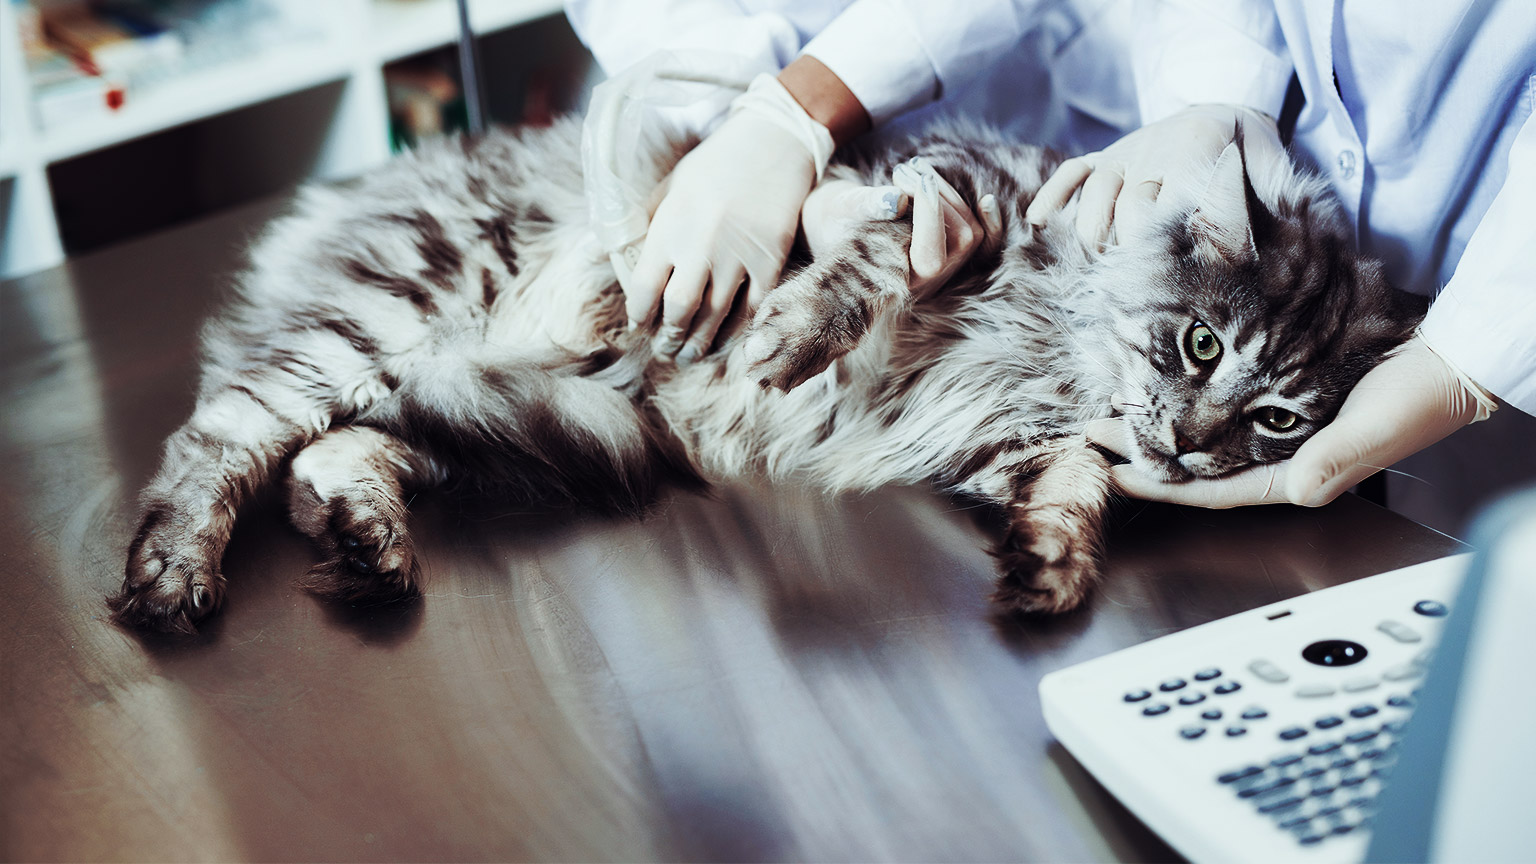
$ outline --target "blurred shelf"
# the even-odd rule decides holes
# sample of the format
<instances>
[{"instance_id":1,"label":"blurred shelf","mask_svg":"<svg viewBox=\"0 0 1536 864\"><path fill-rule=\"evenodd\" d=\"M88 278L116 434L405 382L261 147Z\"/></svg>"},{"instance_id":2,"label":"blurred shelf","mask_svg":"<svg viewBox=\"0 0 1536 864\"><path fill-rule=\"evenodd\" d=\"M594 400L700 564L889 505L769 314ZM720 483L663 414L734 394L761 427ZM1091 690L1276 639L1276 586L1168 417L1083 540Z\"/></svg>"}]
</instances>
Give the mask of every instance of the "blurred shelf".
<instances>
[{"instance_id":1,"label":"blurred shelf","mask_svg":"<svg viewBox=\"0 0 1536 864\"><path fill-rule=\"evenodd\" d=\"M370 42L380 62L389 62L455 42L458 37L458 20L455 0L372 0L372 38ZM561 12L564 6L558 0L470 0L470 28L477 34L491 33Z\"/></svg>"},{"instance_id":2,"label":"blurred shelf","mask_svg":"<svg viewBox=\"0 0 1536 864\"><path fill-rule=\"evenodd\" d=\"M130 92L124 106L117 111L84 117L75 122L48 128L41 133L40 148L46 161L57 161L326 83L345 79L352 71L352 62L324 40L317 39L286 47L270 49L252 57L201 69Z\"/></svg>"},{"instance_id":3,"label":"blurred shelf","mask_svg":"<svg viewBox=\"0 0 1536 864\"><path fill-rule=\"evenodd\" d=\"M15 0L0 0L0 178L9 190L0 200L0 278L18 275L59 264L65 256L54 205L50 165L167 130L330 84L341 84L339 97L327 106L319 157L304 169L309 177L332 179L351 177L385 162L390 158L389 120L384 68L388 62L455 43L459 34L456 0L282 0L281 7L309 38L299 37L244 55L129 88L123 107L115 111L90 111L38 129L28 74L22 62ZM470 0L471 28L478 34L491 34L562 13L561 0ZM273 109L309 117L314 108L295 105ZM240 157L252 161L268 158L259 148Z\"/></svg>"}]
</instances>

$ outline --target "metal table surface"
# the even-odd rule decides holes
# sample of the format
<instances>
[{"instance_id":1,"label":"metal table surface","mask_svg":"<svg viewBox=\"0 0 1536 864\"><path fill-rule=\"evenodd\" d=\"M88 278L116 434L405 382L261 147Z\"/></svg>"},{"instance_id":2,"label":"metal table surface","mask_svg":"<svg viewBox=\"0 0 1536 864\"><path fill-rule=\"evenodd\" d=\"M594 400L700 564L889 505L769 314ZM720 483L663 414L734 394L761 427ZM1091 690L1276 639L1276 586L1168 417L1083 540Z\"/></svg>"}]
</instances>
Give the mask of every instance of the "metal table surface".
<instances>
[{"instance_id":1,"label":"metal table surface","mask_svg":"<svg viewBox=\"0 0 1536 864\"><path fill-rule=\"evenodd\" d=\"M195 639L139 639L106 623L102 597L119 582L138 488L152 472L162 440L192 408L195 333L241 259L242 246L279 205L265 202L0 285L0 555L0 857L7 859L641 860L1157 860L1177 857L1055 745L1041 718L1035 685L1049 671L1240 610L1455 551L1457 542L1351 496L1317 510L1278 507L1221 512L1130 504L1117 516L1104 583L1085 610L1048 621L997 620L983 598L992 575L987 517L924 489L895 489L832 501L802 490L751 486L667 497L640 522L566 514L501 512L425 495L413 507L428 583L423 602L380 611L327 606L292 587L311 554L271 496L247 510L224 562L230 585L224 612Z\"/></svg>"}]
</instances>

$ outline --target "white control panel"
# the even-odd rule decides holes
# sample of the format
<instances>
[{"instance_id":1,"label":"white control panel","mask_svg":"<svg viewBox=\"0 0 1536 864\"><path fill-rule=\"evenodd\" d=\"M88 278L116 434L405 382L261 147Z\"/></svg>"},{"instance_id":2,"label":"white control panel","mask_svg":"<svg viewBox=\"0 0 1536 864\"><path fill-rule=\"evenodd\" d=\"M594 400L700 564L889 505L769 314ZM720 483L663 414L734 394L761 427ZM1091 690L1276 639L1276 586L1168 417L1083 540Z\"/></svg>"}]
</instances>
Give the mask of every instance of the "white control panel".
<instances>
[{"instance_id":1,"label":"white control panel","mask_svg":"<svg viewBox=\"0 0 1536 864\"><path fill-rule=\"evenodd\" d=\"M1400 739L1419 694L1419 684L1471 555L1458 555L1324 589L1147 642L1046 676L1039 685L1045 718L1054 735L1091 773L1167 842L1196 862L1283 861L1353 862L1363 859L1377 795L1397 765Z\"/></svg>"}]
</instances>

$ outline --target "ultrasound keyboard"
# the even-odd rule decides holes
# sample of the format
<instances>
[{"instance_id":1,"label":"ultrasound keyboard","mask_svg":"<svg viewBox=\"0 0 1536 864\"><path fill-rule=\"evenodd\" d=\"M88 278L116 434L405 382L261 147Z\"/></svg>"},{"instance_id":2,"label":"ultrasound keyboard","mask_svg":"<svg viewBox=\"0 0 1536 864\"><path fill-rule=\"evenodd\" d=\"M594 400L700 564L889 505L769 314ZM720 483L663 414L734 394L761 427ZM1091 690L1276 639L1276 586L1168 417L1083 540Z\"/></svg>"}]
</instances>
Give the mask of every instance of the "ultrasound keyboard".
<instances>
[{"instance_id":1,"label":"ultrasound keyboard","mask_svg":"<svg viewBox=\"0 0 1536 864\"><path fill-rule=\"evenodd\" d=\"M1378 793L1389 782L1428 661L1470 556L1438 560L1319 591L1176 633L1048 675L1039 685L1045 717L1057 739L1118 798L1180 852L1197 861L1358 861L1363 858Z\"/></svg>"}]
</instances>

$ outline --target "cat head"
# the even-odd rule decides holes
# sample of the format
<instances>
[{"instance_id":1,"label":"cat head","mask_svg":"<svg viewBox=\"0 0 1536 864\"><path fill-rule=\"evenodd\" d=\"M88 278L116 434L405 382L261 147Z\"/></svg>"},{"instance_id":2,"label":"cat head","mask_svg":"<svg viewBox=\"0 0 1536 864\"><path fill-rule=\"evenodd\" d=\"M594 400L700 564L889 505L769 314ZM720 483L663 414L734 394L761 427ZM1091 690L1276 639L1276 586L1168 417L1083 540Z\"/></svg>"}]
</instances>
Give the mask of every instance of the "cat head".
<instances>
[{"instance_id":1,"label":"cat head","mask_svg":"<svg viewBox=\"0 0 1536 864\"><path fill-rule=\"evenodd\" d=\"M1167 481L1219 476L1254 464L1284 460L1336 414L1343 400L1359 379L1409 336L1419 317L1387 283L1380 262L1358 256L1340 207L1320 180L1299 173L1281 153L1250 172L1240 138L1220 154L1204 192L1132 243L1125 243L1113 266L1142 276L1141 290L1102 288L1115 296L1111 321L1123 344L1116 385L1135 444L1133 463Z\"/></svg>"}]
</instances>

